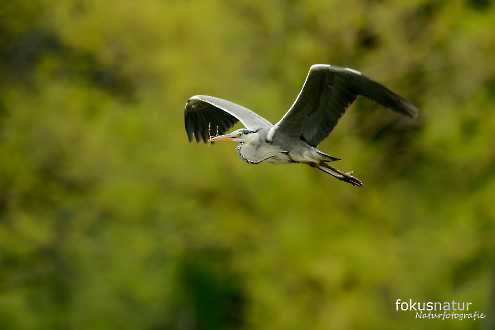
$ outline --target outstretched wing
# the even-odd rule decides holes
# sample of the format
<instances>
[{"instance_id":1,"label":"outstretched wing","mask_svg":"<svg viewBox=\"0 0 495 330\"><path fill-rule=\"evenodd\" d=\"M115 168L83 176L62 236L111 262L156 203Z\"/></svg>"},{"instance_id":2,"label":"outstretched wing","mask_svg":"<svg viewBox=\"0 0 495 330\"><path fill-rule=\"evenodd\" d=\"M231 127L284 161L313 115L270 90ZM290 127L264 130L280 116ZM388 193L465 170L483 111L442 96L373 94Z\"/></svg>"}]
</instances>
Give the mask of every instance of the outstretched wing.
<instances>
[{"instance_id":1,"label":"outstretched wing","mask_svg":"<svg viewBox=\"0 0 495 330\"><path fill-rule=\"evenodd\" d=\"M352 69L322 64L312 65L300 93L292 106L279 122L272 129L268 137L275 139L282 134L303 139L312 146L316 146L331 132L346 109L360 95L367 97L392 110L411 117L415 117L418 109L408 101L377 82L372 80L359 72Z\"/></svg>"},{"instance_id":2,"label":"outstretched wing","mask_svg":"<svg viewBox=\"0 0 495 330\"><path fill-rule=\"evenodd\" d=\"M264 118L258 115L252 111L242 106L223 99L204 95L197 95L190 98L187 102L185 108L185 129L190 143L194 136L197 142L207 142L210 134L223 134L239 121L249 130L255 131L261 128L268 128L273 125Z\"/></svg>"}]
</instances>

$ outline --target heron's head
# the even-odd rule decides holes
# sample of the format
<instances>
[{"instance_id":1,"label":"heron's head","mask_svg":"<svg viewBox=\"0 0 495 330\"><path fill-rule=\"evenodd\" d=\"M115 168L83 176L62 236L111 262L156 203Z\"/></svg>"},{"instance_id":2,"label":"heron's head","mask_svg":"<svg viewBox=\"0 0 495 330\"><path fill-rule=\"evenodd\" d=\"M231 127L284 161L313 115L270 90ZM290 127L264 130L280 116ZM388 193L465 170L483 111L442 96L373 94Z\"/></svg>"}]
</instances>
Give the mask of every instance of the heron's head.
<instances>
[{"instance_id":1,"label":"heron's head","mask_svg":"<svg viewBox=\"0 0 495 330\"><path fill-rule=\"evenodd\" d=\"M243 128L234 131L230 133L224 135L220 135L213 137L209 138L209 142L230 141L242 143L245 142L248 135L255 132L248 130L250 129Z\"/></svg>"}]
</instances>

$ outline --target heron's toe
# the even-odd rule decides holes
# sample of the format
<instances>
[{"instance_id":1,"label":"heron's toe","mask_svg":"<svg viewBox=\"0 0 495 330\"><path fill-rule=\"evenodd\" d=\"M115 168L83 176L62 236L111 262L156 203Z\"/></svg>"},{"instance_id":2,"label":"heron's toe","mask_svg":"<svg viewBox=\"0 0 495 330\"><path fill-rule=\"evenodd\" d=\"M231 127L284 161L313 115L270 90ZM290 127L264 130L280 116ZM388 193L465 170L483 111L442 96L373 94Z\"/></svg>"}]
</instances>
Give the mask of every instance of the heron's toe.
<instances>
[{"instance_id":1,"label":"heron's toe","mask_svg":"<svg viewBox=\"0 0 495 330\"><path fill-rule=\"evenodd\" d=\"M351 175L347 174L346 179L346 181L350 183L355 186L361 187L363 184L363 182L357 178Z\"/></svg>"}]
</instances>

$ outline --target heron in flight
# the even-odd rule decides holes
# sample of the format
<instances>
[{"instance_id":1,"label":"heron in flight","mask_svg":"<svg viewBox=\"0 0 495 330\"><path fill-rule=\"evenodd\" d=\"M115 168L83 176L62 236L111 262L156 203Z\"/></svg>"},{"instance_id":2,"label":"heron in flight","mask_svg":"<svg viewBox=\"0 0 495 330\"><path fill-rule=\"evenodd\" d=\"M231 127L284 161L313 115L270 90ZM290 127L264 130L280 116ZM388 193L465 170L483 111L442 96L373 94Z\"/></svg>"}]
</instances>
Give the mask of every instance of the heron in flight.
<instances>
[{"instance_id":1,"label":"heron in flight","mask_svg":"<svg viewBox=\"0 0 495 330\"><path fill-rule=\"evenodd\" d=\"M238 143L237 150L240 158L250 164L259 164L263 162L284 164L289 163L300 163L307 164L354 186L361 186L362 182L349 172L345 173L329 165L330 162L339 160L339 158L326 154L317 148L318 144L329 135L346 109L360 94L394 111L413 118L417 115L417 108L411 103L379 83L352 69L322 64L316 64L311 66L301 91L288 111L275 125L247 108L229 101L212 96L198 95L191 97L187 102L185 108L185 129L190 143L195 136L197 142L233 141ZM245 127L226 134L225 133L239 121Z\"/></svg>"}]
</instances>

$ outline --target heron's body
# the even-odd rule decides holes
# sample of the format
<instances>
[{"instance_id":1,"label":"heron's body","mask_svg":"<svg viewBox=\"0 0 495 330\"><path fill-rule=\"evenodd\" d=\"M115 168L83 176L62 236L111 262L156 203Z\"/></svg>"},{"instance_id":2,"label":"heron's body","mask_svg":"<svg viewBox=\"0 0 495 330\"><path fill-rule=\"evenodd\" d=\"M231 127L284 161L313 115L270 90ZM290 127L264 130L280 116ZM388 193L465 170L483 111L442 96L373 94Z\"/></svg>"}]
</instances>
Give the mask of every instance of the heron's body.
<instances>
[{"instance_id":1,"label":"heron's body","mask_svg":"<svg viewBox=\"0 0 495 330\"><path fill-rule=\"evenodd\" d=\"M299 163L317 164L322 161L329 161L338 159L330 159L321 151L316 148L309 145L304 141L300 139L284 139L278 143L264 143L267 139L271 128L269 129L261 129L260 131L247 135L245 142L240 142L237 148L240 158L250 164L258 164L262 162L276 164Z\"/></svg>"},{"instance_id":2,"label":"heron's body","mask_svg":"<svg viewBox=\"0 0 495 330\"><path fill-rule=\"evenodd\" d=\"M238 142L237 150L241 159L250 164L269 163L279 164L296 163L308 164L341 180L358 186L362 185L361 181L354 177L349 173L343 173L327 164L338 159L317 149L317 145L331 132L346 109L359 95L363 95L393 110L411 117L416 115L417 109L409 102L380 84L366 77L356 70L321 64L311 67L303 87L295 102L281 120L274 125L267 120L248 109L232 102L214 97L201 95L191 97L186 105L185 124L189 140L194 136L197 141L211 142L228 140ZM212 131L223 134L239 120L247 128L236 130L230 134L211 136Z\"/></svg>"}]
</instances>

